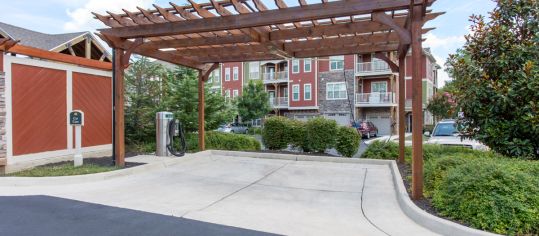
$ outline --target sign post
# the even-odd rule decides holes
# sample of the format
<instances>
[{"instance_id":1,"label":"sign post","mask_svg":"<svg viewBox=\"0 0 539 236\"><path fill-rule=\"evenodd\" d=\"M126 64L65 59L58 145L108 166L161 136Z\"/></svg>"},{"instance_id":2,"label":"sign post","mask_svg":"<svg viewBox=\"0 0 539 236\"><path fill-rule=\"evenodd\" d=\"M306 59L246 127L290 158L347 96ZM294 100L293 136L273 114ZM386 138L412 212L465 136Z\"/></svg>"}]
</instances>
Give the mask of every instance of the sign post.
<instances>
[{"instance_id":1,"label":"sign post","mask_svg":"<svg viewBox=\"0 0 539 236\"><path fill-rule=\"evenodd\" d=\"M70 113L69 118L70 122L70 126L71 125L75 127L75 146L74 165L75 167L84 165L83 164L82 147L81 142L82 144L82 126L84 126L84 112L83 112L79 110L75 110L71 112Z\"/></svg>"}]
</instances>

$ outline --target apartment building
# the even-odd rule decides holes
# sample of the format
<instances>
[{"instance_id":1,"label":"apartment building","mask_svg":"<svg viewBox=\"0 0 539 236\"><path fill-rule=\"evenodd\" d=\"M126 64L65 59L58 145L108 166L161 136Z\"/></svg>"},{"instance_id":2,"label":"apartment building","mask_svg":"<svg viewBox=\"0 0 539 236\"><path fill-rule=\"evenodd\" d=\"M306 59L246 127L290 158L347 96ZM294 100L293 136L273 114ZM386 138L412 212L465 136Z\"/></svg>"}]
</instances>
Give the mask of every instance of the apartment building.
<instances>
[{"instance_id":1,"label":"apartment building","mask_svg":"<svg viewBox=\"0 0 539 236\"><path fill-rule=\"evenodd\" d=\"M269 102L272 109L269 115L286 116L293 119L306 120L316 116L322 116L334 120L341 125L349 125L352 120L369 120L377 126L381 135L396 133L397 113L397 85L398 73L393 73L386 62L376 58L370 54L362 55L348 55L319 58L312 58L266 61L223 63L210 77L209 82L213 91L220 91L223 96L232 99L241 95L244 86L251 80L261 80L269 94ZM439 67L427 47L423 54L423 93L424 109L428 100L437 89L437 71ZM411 63L406 63L406 117L407 129L411 130ZM425 111L425 124L433 124L432 115ZM388 53L388 57L396 60L394 53ZM411 61L410 55L405 62Z\"/></svg>"}]
</instances>

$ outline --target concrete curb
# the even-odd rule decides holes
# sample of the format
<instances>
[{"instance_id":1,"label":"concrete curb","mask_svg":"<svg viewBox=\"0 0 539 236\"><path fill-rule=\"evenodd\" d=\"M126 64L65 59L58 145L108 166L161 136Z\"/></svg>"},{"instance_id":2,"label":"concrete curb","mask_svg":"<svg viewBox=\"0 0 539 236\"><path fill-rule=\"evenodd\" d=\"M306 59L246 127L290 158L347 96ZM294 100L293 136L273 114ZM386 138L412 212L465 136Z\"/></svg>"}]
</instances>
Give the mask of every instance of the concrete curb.
<instances>
[{"instance_id":1,"label":"concrete curb","mask_svg":"<svg viewBox=\"0 0 539 236\"><path fill-rule=\"evenodd\" d=\"M286 160L297 161L311 161L322 162L345 163L372 164L375 165L387 165L389 161L385 160L368 159L350 158L336 157L322 156L318 156L287 154L271 153L251 152L229 151L217 150L213 150L210 152L214 155L230 156L255 158L270 159Z\"/></svg>"},{"instance_id":2,"label":"concrete curb","mask_svg":"<svg viewBox=\"0 0 539 236\"><path fill-rule=\"evenodd\" d=\"M389 161L389 166L391 170L396 191L398 203L405 214L417 223L427 228L436 233L443 235L456 235L479 236L491 236L498 235L491 233L471 228L434 216L419 208L410 198L402 180L402 177L398 168L396 161Z\"/></svg>"},{"instance_id":3,"label":"concrete curb","mask_svg":"<svg viewBox=\"0 0 539 236\"><path fill-rule=\"evenodd\" d=\"M166 168L188 161L192 160L196 157L210 153L210 151L201 152L190 154L186 154L186 156L163 161L145 164L143 165L130 168L112 171L93 174L70 176L42 177L0 177L0 187L21 186L42 186L65 185L91 182L107 180L156 170Z\"/></svg>"}]
</instances>

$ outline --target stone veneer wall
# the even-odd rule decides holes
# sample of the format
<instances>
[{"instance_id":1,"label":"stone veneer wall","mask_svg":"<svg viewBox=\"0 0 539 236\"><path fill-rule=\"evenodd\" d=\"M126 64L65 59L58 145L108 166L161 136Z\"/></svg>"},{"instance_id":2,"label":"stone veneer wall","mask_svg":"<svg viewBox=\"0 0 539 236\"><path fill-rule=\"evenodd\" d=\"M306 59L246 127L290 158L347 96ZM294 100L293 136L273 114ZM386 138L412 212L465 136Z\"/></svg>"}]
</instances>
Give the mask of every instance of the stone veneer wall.
<instances>
[{"instance_id":1,"label":"stone veneer wall","mask_svg":"<svg viewBox=\"0 0 539 236\"><path fill-rule=\"evenodd\" d=\"M6 110L5 83L5 76L4 72L0 72L0 166L5 165L7 155L6 130ZM2 171L1 166L0 168L0 174Z\"/></svg>"},{"instance_id":2,"label":"stone veneer wall","mask_svg":"<svg viewBox=\"0 0 539 236\"><path fill-rule=\"evenodd\" d=\"M340 71L336 71L320 72L318 76L319 76L319 86L318 90L319 96L319 110L321 114L334 113L353 113L355 96L354 91L354 76L355 78L354 70L345 70L343 74L342 70ZM326 100L326 84L332 82L343 82L346 77L347 87L348 99L340 100Z\"/></svg>"}]
</instances>

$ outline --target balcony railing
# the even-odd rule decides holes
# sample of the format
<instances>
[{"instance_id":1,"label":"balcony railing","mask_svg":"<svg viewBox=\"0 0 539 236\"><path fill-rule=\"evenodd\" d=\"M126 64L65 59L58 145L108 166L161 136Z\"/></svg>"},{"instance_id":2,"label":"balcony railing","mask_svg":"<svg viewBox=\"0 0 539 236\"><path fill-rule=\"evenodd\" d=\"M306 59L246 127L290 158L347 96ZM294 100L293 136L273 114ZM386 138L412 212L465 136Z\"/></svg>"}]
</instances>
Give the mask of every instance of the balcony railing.
<instances>
[{"instance_id":1,"label":"balcony railing","mask_svg":"<svg viewBox=\"0 0 539 236\"><path fill-rule=\"evenodd\" d=\"M376 92L377 93L357 93L356 95L356 99L355 101L356 105L367 105L371 106L382 105L390 105L395 104L396 100L395 99L395 93L389 92L380 93Z\"/></svg>"},{"instance_id":2,"label":"balcony railing","mask_svg":"<svg viewBox=\"0 0 539 236\"><path fill-rule=\"evenodd\" d=\"M260 73L258 72L249 72L249 79L259 79Z\"/></svg>"},{"instance_id":3,"label":"balcony railing","mask_svg":"<svg viewBox=\"0 0 539 236\"><path fill-rule=\"evenodd\" d=\"M263 73L263 77L264 83L272 83L287 82L288 80L288 71L282 71L280 72L273 72Z\"/></svg>"},{"instance_id":4,"label":"balcony railing","mask_svg":"<svg viewBox=\"0 0 539 236\"><path fill-rule=\"evenodd\" d=\"M289 105L289 98L287 97L272 97L274 98L269 98L269 102L271 107L274 108L279 108L288 107Z\"/></svg>"},{"instance_id":5,"label":"balcony railing","mask_svg":"<svg viewBox=\"0 0 539 236\"><path fill-rule=\"evenodd\" d=\"M386 62L382 61L374 61L372 62L365 62L357 63L356 66L356 74L359 75L370 75L387 74L391 73L391 70L389 66Z\"/></svg>"}]
</instances>

